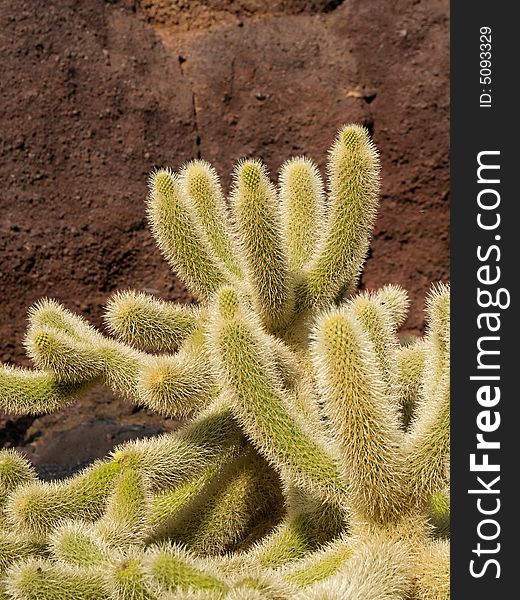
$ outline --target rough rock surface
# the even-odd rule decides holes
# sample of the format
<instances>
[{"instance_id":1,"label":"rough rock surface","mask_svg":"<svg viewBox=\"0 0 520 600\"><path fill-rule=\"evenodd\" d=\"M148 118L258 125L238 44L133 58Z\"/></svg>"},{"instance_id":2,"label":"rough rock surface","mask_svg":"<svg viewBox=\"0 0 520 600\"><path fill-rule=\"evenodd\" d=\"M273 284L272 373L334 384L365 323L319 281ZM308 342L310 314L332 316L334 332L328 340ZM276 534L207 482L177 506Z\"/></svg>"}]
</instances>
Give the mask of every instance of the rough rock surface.
<instances>
[{"instance_id":1,"label":"rough rock surface","mask_svg":"<svg viewBox=\"0 0 520 600\"><path fill-rule=\"evenodd\" d=\"M316 160L324 173L327 150L337 129L345 122L362 122L372 131L382 159L382 202L369 260L360 285L370 289L391 281L405 286L411 294L412 310L405 329L416 334L423 328L423 299L431 281L449 278L449 103L448 0L276 0L272 2L221 0L14 0L0 4L0 43L2 58L0 85L0 284L1 296L0 361L28 365L22 346L27 308L42 296L52 296L100 326L104 301L115 289L136 288L188 303L190 297L162 259L146 227L144 205L148 173L156 166L176 167L198 155L214 163L227 187L234 162L243 156L260 156L275 176L282 162L291 155L305 154ZM104 454L120 441L173 428L178 424L124 404L99 388L65 411L41 418L0 416L0 444L22 447L49 477Z\"/></svg>"}]
</instances>

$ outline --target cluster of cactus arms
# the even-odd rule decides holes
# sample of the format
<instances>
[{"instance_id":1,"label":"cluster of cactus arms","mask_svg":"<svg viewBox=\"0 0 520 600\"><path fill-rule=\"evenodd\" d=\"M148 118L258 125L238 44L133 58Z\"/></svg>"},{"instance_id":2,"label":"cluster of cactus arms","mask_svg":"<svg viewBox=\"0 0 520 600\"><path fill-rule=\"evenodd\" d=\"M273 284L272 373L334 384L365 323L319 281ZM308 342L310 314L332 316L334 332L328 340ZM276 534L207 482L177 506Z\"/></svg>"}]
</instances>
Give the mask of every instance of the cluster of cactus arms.
<instances>
[{"instance_id":1,"label":"cluster of cactus arms","mask_svg":"<svg viewBox=\"0 0 520 600\"><path fill-rule=\"evenodd\" d=\"M7 449L0 454L0 598L19 600L283 600L449 600L449 288L443 284L433 286L426 303L427 327L424 337L401 342L398 333L408 311L407 293L395 284L371 291L356 292L378 205L379 169L377 153L363 127L351 124L340 131L329 153L327 191L316 166L304 157L285 162L276 189L260 161L247 159L237 165L229 201L224 198L215 170L203 160L191 162L177 173L164 169L151 174L147 212L151 230L167 261L197 299L197 305L173 304L139 292L118 292L108 301L105 334L52 300L43 300L30 310L26 346L34 371L3 365L0 371L0 409L9 413L36 414L59 410L91 386L102 384L127 400L167 416L188 418L178 431L119 445L109 457L62 481L41 481L22 455Z\"/></svg>"}]
</instances>

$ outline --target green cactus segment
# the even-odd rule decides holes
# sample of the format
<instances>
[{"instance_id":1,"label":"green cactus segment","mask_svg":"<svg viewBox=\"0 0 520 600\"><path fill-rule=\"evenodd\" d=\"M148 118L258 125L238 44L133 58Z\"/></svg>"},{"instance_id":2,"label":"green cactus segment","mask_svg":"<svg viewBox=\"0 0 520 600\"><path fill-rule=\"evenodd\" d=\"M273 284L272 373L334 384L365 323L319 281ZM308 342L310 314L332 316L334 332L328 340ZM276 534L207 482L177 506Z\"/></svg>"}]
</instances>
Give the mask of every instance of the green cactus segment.
<instances>
[{"instance_id":1,"label":"green cactus segment","mask_svg":"<svg viewBox=\"0 0 520 600\"><path fill-rule=\"evenodd\" d=\"M150 439L130 442L116 448L114 455L120 463L126 461L131 463L135 460L146 476L152 493L156 493L185 484L191 479L200 475L224 454L241 446L243 442L243 436L229 408L218 399L194 420L175 432Z\"/></svg>"},{"instance_id":2,"label":"green cactus segment","mask_svg":"<svg viewBox=\"0 0 520 600\"><path fill-rule=\"evenodd\" d=\"M268 571L252 568L246 574L242 573L237 573L233 579L232 588L225 600L284 600L291 597L295 589L281 578L279 574L273 571Z\"/></svg>"},{"instance_id":3,"label":"green cactus segment","mask_svg":"<svg viewBox=\"0 0 520 600\"><path fill-rule=\"evenodd\" d=\"M175 547L167 547L155 551L148 560L147 570L152 581L156 582L167 591L186 591L191 588L195 590L206 590L224 593L228 590L228 585L215 575L201 568L189 554Z\"/></svg>"},{"instance_id":4,"label":"green cactus segment","mask_svg":"<svg viewBox=\"0 0 520 600\"><path fill-rule=\"evenodd\" d=\"M405 545L382 538L376 538L367 540L356 545L353 555L336 574L305 588L301 592L294 596L294 600L405 600L409 597L409 590L412 584L410 559Z\"/></svg>"},{"instance_id":5,"label":"green cactus segment","mask_svg":"<svg viewBox=\"0 0 520 600\"><path fill-rule=\"evenodd\" d=\"M341 540L309 556L296 564L291 566L284 575L289 582L300 587L304 587L310 585L327 578L338 572L353 555L352 542Z\"/></svg>"},{"instance_id":6,"label":"green cactus segment","mask_svg":"<svg viewBox=\"0 0 520 600\"><path fill-rule=\"evenodd\" d=\"M37 476L35 470L25 458L15 450L11 449L0 450L0 507L3 507L10 493L16 489L19 485L36 480Z\"/></svg>"},{"instance_id":7,"label":"green cactus segment","mask_svg":"<svg viewBox=\"0 0 520 600\"><path fill-rule=\"evenodd\" d=\"M46 298L39 301L29 309L29 319L30 327L35 329L42 328L48 328L61 333L77 341L99 341L104 337L82 317L71 312L55 300Z\"/></svg>"},{"instance_id":8,"label":"green cactus segment","mask_svg":"<svg viewBox=\"0 0 520 600\"><path fill-rule=\"evenodd\" d=\"M142 474L139 469L123 465L121 473L117 477L113 490L108 500L104 515L94 526L102 539L112 546L121 547L138 544L144 537L147 524L147 512L149 501L148 491Z\"/></svg>"},{"instance_id":9,"label":"green cactus segment","mask_svg":"<svg viewBox=\"0 0 520 600\"><path fill-rule=\"evenodd\" d=\"M424 373L425 377L423 394L425 398L430 398L435 395L439 383L445 378L449 368L450 350L450 294L448 286L441 284L434 287L427 300L427 309L428 329L426 339L427 351Z\"/></svg>"},{"instance_id":10,"label":"green cactus segment","mask_svg":"<svg viewBox=\"0 0 520 600\"><path fill-rule=\"evenodd\" d=\"M266 519L275 520L283 503L278 479L272 470L254 450L248 449L225 467L206 487L203 494L196 497L191 505L185 510L180 512L169 530L169 535L178 542L200 555L214 555L233 548L244 539L251 526Z\"/></svg>"},{"instance_id":11,"label":"green cactus segment","mask_svg":"<svg viewBox=\"0 0 520 600\"><path fill-rule=\"evenodd\" d=\"M289 269L288 258L281 230L281 217L275 190L269 179L264 167L258 161L247 161L240 164L236 172L234 188L232 195L232 204L243 261L246 267L247 280L253 291L255 308L268 328L275 328L288 319L292 310L293 300L292 280Z\"/></svg>"},{"instance_id":12,"label":"green cactus segment","mask_svg":"<svg viewBox=\"0 0 520 600\"><path fill-rule=\"evenodd\" d=\"M447 481L450 450L450 383L449 378L447 374L434 397L421 406L421 414L416 421L412 423L406 448L406 477L411 488L412 498L417 504L424 504L433 493L443 488Z\"/></svg>"},{"instance_id":13,"label":"green cactus segment","mask_svg":"<svg viewBox=\"0 0 520 600\"><path fill-rule=\"evenodd\" d=\"M383 524L397 517L402 507L402 493L399 483L403 476L403 457L399 446L402 436L399 430L397 407L386 397L374 349L367 335L355 317L347 312L339 310L328 313L318 323L314 351L317 375L326 411L344 462L345 472L351 486L352 502L358 512L374 522Z\"/></svg>"},{"instance_id":14,"label":"green cactus segment","mask_svg":"<svg viewBox=\"0 0 520 600\"><path fill-rule=\"evenodd\" d=\"M156 600L157 596L152 590L148 582L148 578L145 573L142 560L133 556L128 556L118 561L110 568L109 579L111 590L111 594L110 598L116 600Z\"/></svg>"},{"instance_id":15,"label":"green cactus segment","mask_svg":"<svg viewBox=\"0 0 520 600\"><path fill-rule=\"evenodd\" d=\"M154 531L154 537L161 539L168 536L172 521L174 521L183 508L187 508L194 496L201 492L204 488L209 478L215 474L214 472L217 468L212 465L208 472L188 482L173 489L154 496L151 503L150 516L150 522L151 526Z\"/></svg>"},{"instance_id":16,"label":"green cactus segment","mask_svg":"<svg viewBox=\"0 0 520 600\"><path fill-rule=\"evenodd\" d=\"M384 309L389 318L394 330L396 330L403 325L407 317L410 302L407 292L399 286L395 285L386 285L374 294L374 298Z\"/></svg>"},{"instance_id":17,"label":"green cactus segment","mask_svg":"<svg viewBox=\"0 0 520 600\"><path fill-rule=\"evenodd\" d=\"M420 398L422 387L423 376L425 365L426 350L424 341L420 339L410 345L400 348L396 355L397 369L398 400L402 415L402 424L404 429L408 430Z\"/></svg>"},{"instance_id":18,"label":"green cactus segment","mask_svg":"<svg viewBox=\"0 0 520 600\"><path fill-rule=\"evenodd\" d=\"M204 235L199 229L191 216L189 208L185 204L177 177L167 170L160 170L153 175L150 184L150 194L148 202L148 216L152 232L161 250L171 266L182 278L191 291L201 299L209 298L216 289L226 282L225 277L207 245Z\"/></svg>"},{"instance_id":19,"label":"green cactus segment","mask_svg":"<svg viewBox=\"0 0 520 600\"><path fill-rule=\"evenodd\" d=\"M240 306L238 296L235 289L230 287L220 289L217 298L217 309L224 319L234 319L238 314Z\"/></svg>"},{"instance_id":20,"label":"green cactus segment","mask_svg":"<svg viewBox=\"0 0 520 600\"><path fill-rule=\"evenodd\" d=\"M99 567L104 565L109 561L110 555L110 550L108 546L95 531L91 524L81 521L69 521L57 527L52 533L49 538L49 547L54 557L61 562L66 563L72 566L85 567Z\"/></svg>"},{"instance_id":21,"label":"green cactus segment","mask_svg":"<svg viewBox=\"0 0 520 600\"><path fill-rule=\"evenodd\" d=\"M225 464L237 455L238 449L232 446L225 451L216 454L214 461L208 463L202 473L198 473L186 482L158 494L153 497L151 501L149 517L150 521L150 526L154 534L155 539L162 539L170 535L170 530L176 528L179 521L182 522L191 509L191 505L206 486L218 473Z\"/></svg>"},{"instance_id":22,"label":"green cactus segment","mask_svg":"<svg viewBox=\"0 0 520 600\"><path fill-rule=\"evenodd\" d=\"M427 502L431 495L446 485L450 446L450 373L449 369L450 329L449 325L450 307L449 289L445 286L439 286L433 291L428 304L429 328L425 346L426 350L424 373L423 398L418 407L417 413L411 425L406 447L406 468L407 476L412 492L412 497L419 504Z\"/></svg>"},{"instance_id":23,"label":"green cactus segment","mask_svg":"<svg viewBox=\"0 0 520 600\"><path fill-rule=\"evenodd\" d=\"M324 531L317 532L316 522L313 518L317 514L303 513L287 519L269 536L259 543L253 552L260 565L267 568L277 568L285 565L290 562L304 557L319 546L317 538L324 535Z\"/></svg>"},{"instance_id":24,"label":"green cactus segment","mask_svg":"<svg viewBox=\"0 0 520 600\"><path fill-rule=\"evenodd\" d=\"M355 315L365 331L373 347L377 361L378 369L383 378L385 385L385 393L392 402L397 402L397 391L396 354L399 347L397 338L388 313L375 298L373 294L361 293L350 304L351 311Z\"/></svg>"},{"instance_id":25,"label":"green cactus segment","mask_svg":"<svg viewBox=\"0 0 520 600\"><path fill-rule=\"evenodd\" d=\"M35 306L31 314L31 324L25 342L29 354L40 368L52 371L58 381L88 384L100 380L123 397L138 401L137 383L140 366L146 359L146 355L104 336L83 320L53 301L48 301Z\"/></svg>"},{"instance_id":26,"label":"green cactus segment","mask_svg":"<svg viewBox=\"0 0 520 600\"><path fill-rule=\"evenodd\" d=\"M32 370L0 364L0 409L5 413L22 415L29 414L40 415L54 412L74 402L85 388L85 384L69 383L58 381L55 375L41 371Z\"/></svg>"},{"instance_id":27,"label":"green cactus segment","mask_svg":"<svg viewBox=\"0 0 520 600\"><path fill-rule=\"evenodd\" d=\"M114 341L110 340L107 343L99 347L99 354L103 361L104 368L103 372L104 384L121 397L133 402L140 404L141 400L138 389L139 376L142 364L146 361L146 356L137 352Z\"/></svg>"},{"instance_id":28,"label":"green cactus segment","mask_svg":"<svg viewBox=\"0 0 520 600\"><path fill-rule=\"evenodd\" d=\"M305 556L330 542L339 536L346 526L344 509L333 503L325 503L299 488L286 489L287 515L276 529L257 542L248 554L253 564L259 564L263 567L271 569L281 567Z\"/></svg>"},{"instance_id":29,"label":"green cactus segment","mask_svg":"<svg viewBox=\"0 0 520 600\"><path fill-rule=\"evenodd\" d=\"M108 303L105 315L105 321L111 332L120 340L137 348L161 351L176 351L180 345L195 329L199 320L200 310L191 306L183 306L170 303L160 300L142 292L125 291L114 294Z\"/></svg>"},{"instance_id":30,"label":"green cactus segment","mask_svg":"<svg viewBox=\"0 0 520 600\"><path fill-rule=\"evenodd\" d=\"M378 204L379 178L379 164L376 151L365 128L355 125L350 125L341 130L330 152L329 168L330 182L330 206L326 230L318 244L317 252L309 265L306 280L298 295L302 305L308 307L313 306L322 307L333 301L341 290L355 286L368 250L370 237Z\"/></svg>"},{"instance_id":31,"label":"green cactus segment","mask_svg":"<svg viewBox=\"0 0 520 600\"><path fill-rule=\"evenodd\" d=\"M204 408L215 395L217 390L216 385L205 350L199 347L192 348L186 342L177 354L151 357L142 368L139 376L138 395L141 402L146 406L161 414L174 417L184 416Z\"/></svg>"},{"instance_id":32,"label":"green cactus segment","mask_svg":"<svg viewBox=\"0 0 520 600\"><path fill-rule=\"evenodd\" d=\"M28 334L27 345L38 366L51 370L59 381L88 384L100 380L115 392L131 401L151 407L165 415L174 416L191 413L206 404L215 385L212 379L210 367L201 342L202 333L194 331L176 355L157 357L143 353L96 333L96 337L80 342L61 331L47 328L33 329Z\"/></svg>"},{"instance_id":33,"label":"green cactus segment","mask_svg":"<svg viewBox=\"0 0 520 600\"><path fill-rule=\"evenodd\" d=\"M232 399L233 409L247 434L254 443L283 476L307 486L326 500L344 494L343 482L337 465L325 446L320 443L317 432L311 432L292 410L276 371L273 359L269 352L269 344L251 315L246 318L237 313L236 319L226 319L223 315L217 316L214 325L214 358L221 371L222 379Z\"/></svg>"},{"instance_id":34,"label":"green cactus segment","mask_svg":"<svg viewBox=\"0 0 520 600\"><path fill-rule=\"evenodd\" d=\"M434 493L430 499L430 506L434 515L440 518L449 517L450 513L450 499L449 494L445 491L440 491L435 493Z\"/></svg>"},{"instance_id":35,"label":"green cactus segment","mask_svg":"<svg viewBox=\"0 0 520 600\"><path fill-rule=\"evenodd\" d=\"M0 579L4 575L6 571L12 564L21 559L27 558L41 551L41 547L28 537L12 531L0 529Z\"/></svg>"},{"instance_id":36,"label":"green cactus segment","mask_svg":"<svg viewBox=\"0 0 520 600\"><path fill-rule=\"evenodd\" d=\"M324 211L324 192L322 179L317 168L313 162L305 158L296 158L288 161L282 166L280 177L280 199L282 211L283 226L288 245L289 265L292 271L300 272L310 259L315 251L315 245L320 233L325 216Z\"/></svg>"},{"instance_id":37,"label":"green cactus segment","mask_svg":"<svg viewBox=\"0 0 520 600\"><path fill-rule=\"evenodd\" d=\"M17 600L107 600L108 593L104 579L101 573L88 569L57 564L41 559L32 559L18 563L11 568L6 578L6 588L9 598Z\"/></svg>"},{"instance_id":38,"label":"green cactus segment","mask_svg":"<svg viewBox=\"0 0 520 600\"><path fill-rule=\"evenodd\" d=\"M450 518L450 505L449 488L447 485L446 488L435 493L429 498L428 510L430 523L433 525L434 529L433 537L437 539L442 539L449 540L451 527Z\"/></svg>"},{"instance_id":39,"label":"green cactus segment","mask_svg":"<svg viewBox=\"0 0 520 600\"><path fill-rule=\"evenodd\" d=\"M140 367L146 360L147 355L140 353L125 345L105 337L84 321L54 302L48 302L33 309L31 323L25 342L29 354L40 368L52 371L55 378L64 383L71 383L87 385L101 380L114 391L127 399L138 400L137 384Z\"/></svg>"},{"instance_id":40,"label":"green cactus segment","mask_svg":"<svg viewBox=\"0 0 520 600\"><path fill-rule=\"evenodd\" d=\"M439 540L428 543L417 552L414 561L414 570L416 575L415 582L414 597L429 600L450 600L450 543L444 540Z\"/></svg>"},{"instance_id":41,"label":"green cactus segment","mask_svg":"<svg viewBox=\"0 0 520 600\"><path fill-rule=\"evenodd\" d=\"M84 519L88 521L93 521L99 518L104 510L107 499L113 487L115 479L121 468L117 462L99 462L89 467L80 474L62 482L55 482L47 483L41 482L29 483L16 489L9 499L6 508L9 520L28 535L32 535L37 539L44 537L63 521L73 519Z\"/></svg>"},{"instance_id":42,"label":"green cactus segment","mask_svg":"<svg viewBox=\"0 0 520 600\"><path fill-rule=\"evenodd\" d=\"M58 380L67 383L82 383L94 381L103 374L103 361L96 350L79 342L65 334L49 328L39 328L29 330L26 340L26 345L29 355L39 369L52 372Z\"/></svg>"},{"instance_id":43,"label":"green cactus segment","mask_svg":"<svg viewBox=\"0 0 520 600\"><path fill-rule=\"evenodd\" d=\"M319 407L318 400L313 381L309 381L305 372L299 372L300 379L295 381L292 389L289 389L288 398L291 404L294 408L308 425L318 431L323 428L322 417Z\"/></svg>"},{"instance_id":44,"label":"green cactus segment","mask_svg":"<svg viewBox=\"0 0 520 600\"><path fill-rule=\"evenodd\" d=\"M236 257L236 251L233 246L227 209L217 174L213 167L205 161L197 160L187 164L181 172L179 177L179 181L188 205L193 208L198 217L203 230L214 253L232 275L236 277L242 277L242 272Z\"/></svg>"}]
</instances>

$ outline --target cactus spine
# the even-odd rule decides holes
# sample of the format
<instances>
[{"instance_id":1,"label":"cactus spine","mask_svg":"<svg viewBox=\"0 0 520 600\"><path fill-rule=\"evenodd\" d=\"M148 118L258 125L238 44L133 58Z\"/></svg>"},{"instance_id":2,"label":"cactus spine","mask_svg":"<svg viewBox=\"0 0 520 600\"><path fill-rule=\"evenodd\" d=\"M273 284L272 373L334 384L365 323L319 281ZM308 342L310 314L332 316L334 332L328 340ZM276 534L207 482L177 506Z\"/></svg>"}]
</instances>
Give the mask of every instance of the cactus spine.
<instances>
[{"instance_id":1,"label":"cactus spine","mask_svg":"<svg viewBox=\"0 0 520 600\"><path fill-rule=\"evenodd\" d=\"M0 366L0 408L25 415L59 410L93 384L102 383L127 400L169 416L190 415L188 423L174 433L127 443L68 480L41 482L25 459L11 450L0 453L0 598L15 600L203 600L449 600L448 486L449 434L449 289L443 283L433 287L427 303L428 328L425 337L404 346L397 337L409 307L406 292L394 285L354 294L366 253L378 203L379 167L377 153L364 128L352 124L340 130L329 155L327 200L319 171L308 158L294 158L283 165L277 190L261 162L247 159L237 166L228 205L213 167L201 160L189 163L177 174L165 168L152 174L147 208L151 230L163 254L199 301L197 306L174 305L141 292L119 291L108 301L105 318L110 335L105 335L54 301L42 300L30 310L26 347L36 369Z\"/></svg>"}]
</instances>

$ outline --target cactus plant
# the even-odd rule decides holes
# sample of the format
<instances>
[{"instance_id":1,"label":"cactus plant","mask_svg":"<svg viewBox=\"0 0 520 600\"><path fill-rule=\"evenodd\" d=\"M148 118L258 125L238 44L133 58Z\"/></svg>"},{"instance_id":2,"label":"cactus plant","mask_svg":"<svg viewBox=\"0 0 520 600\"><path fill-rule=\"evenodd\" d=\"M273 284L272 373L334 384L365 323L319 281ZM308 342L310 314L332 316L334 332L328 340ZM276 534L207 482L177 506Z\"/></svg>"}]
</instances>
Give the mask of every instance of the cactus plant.
<instances>
[{"instance_id":1,"label":"cactus plant","mask_svg":"<svg viewBox=\"0 0 520 600\"><path fill-rule=\"evenodd\" d=\"M105 334L52 300L42 300L30 310L25 345L36 369L0 366L0 408L23 415L60 410L91 385L102 383L127 400L169 416L190 416L186 425L171 434L122 444L107 458L62 481L40 482L26 459L11 450L0 453L0 597L16 600L116 599L121 600L175 599L425 600L449 598L448 481L449 439L449 288L442 283L433 287L426 306L428 326L425 337L404 345L397 336L408 309L408 295L396 285L355 293L378 205L379 170L377 153L364 128L352 124L341 129L329 154L328 198L318 168L307 158L290 159L282 168L278 190L259 160L238 163L228 205L213 167L201 160L189 163L177 174L165 168L152 173L147 208L151 230L163 254L199 302L196 307L175 305L140 292L120 291L107 301Z\"/></svg>"}]
</instances>

